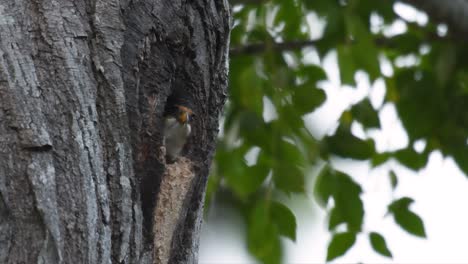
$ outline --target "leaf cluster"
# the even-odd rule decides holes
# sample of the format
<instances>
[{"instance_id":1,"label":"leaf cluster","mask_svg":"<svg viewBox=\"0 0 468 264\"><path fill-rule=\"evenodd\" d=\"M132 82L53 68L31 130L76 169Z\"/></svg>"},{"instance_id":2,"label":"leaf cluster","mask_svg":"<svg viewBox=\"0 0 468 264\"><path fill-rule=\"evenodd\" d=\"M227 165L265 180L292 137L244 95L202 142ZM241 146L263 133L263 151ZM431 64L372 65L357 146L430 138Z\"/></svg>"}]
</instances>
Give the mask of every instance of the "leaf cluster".
<instances>
[{"instance_id":1,"label":"leaf cluster","mask_svg":"<svg viewBox=\"0 0 468 264\"><path fill-rule=\"evenodd\" d=\"M353 160L369 161L373 168L394 160L414 171L425 167L430 153L437 150L453 158L464 172L468 174L468 155L466 149L468 130L468 59L467 50L462 43L455 43L450 36L450 30L445 36L437 33L437 24L432 21L421 25L402 20L394 11L393 1L349 0L344 1L332 0L272 0L268 1L245 1L233 6L233 27L231 36L232 56L230 62L230 97L226 107L222 131L208 187L207 202L224 193L232 194L232 201L246 218L248 250L263 263L280 263L282 256L281 237L296 240L296 220L291 210L277 199L278 195L305 194L308 171L320 161L326 164L315 180L314 195L316 200L329 214L328 228L332 236L328 249L327 262L343 255L355 243L357 235L366 234L373 250L384 256L392 257L384 237L376 231L363 231L364 208L361 196L363 192L362 186L348 175L333 168L329 161L337 156ZM325 104L327 95L320 84L329 79L321 63L324 57L336 52L341 85L356 87L356 72L361 71L366 73L371 83L382 79L385 83L385 97L382 105L394 105L409 137L409 146L393 151L377 152L373 138L357 137L351 130L352 124L360 124L367 131L381 129L379 114L381 106L375 106L367 96L342 113L336 132L319 140L312 135L303 118ZM426 235L422 219L410 209L411 198L405 197L388 204L388 212L399 226L411 234L422 237ZM387 34L387 30L395 21L403 22L407 29L401 34ZM323 30L316 36L320 28L308 19L312 14L323 22ZM390 184L393 189L397 188L398 176L390 170ZM308 63L302 58L311 53L318 57L317 63ZM416 151L412 145L421 140L427 143L422 151ZM390 66L391 72L383 71L383 62ZM399 62L408 57L413 59L405 65Z\"/></svg>"}]
</instances>

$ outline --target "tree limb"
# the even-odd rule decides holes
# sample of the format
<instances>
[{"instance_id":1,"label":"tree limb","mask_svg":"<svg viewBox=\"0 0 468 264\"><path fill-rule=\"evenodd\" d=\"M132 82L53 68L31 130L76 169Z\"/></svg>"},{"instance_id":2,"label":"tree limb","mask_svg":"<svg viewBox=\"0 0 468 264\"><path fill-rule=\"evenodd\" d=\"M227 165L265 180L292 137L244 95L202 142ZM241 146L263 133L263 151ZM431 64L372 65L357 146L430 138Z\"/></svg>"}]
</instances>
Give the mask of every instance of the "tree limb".
<instances>
[{"instance_id":1,"label":"tree limb","mask_svg":"<svg viewBox=\"0 0 468 264\"><path fill-rule=\"evenodd\" d=\"M243 55L253 55L264 52L269 51L281 52L302 49L300 48L312 47L318 44L320 40L293 40L285 42L277 43L271 43L267 42L259 43L254 43L233 47L230 50L230 56ZM375 39L375 44L378 46L383 46L391 48L395 46L391 38L379 37Z\"/></svg>"},{"instance_id":2,"label":"tree limb","mask_svg":"<svg viewBox=\"0 0 468 264\"><path fill-rule=\"evenodd\" d=\"M230 1L231 5L243 4L246 5L260 5L268 2L270 0L234 0Z\"/></svg>"},{"instance_id":3,"label":"tree limb","mask_svg":"<svg viewBox=\"0 0 468 264\"><path fill-rule=\"evenodd\" d=\"M318 44L322 40L295 40L291 41L277 43L271 43L267 42L259 43L254 43L236 46L230 49L230 56L247 55L253 55L269 51L281 52L302 49L300 48L312 47ZM445 36L443 37L431 32L425 32L425 36L420 40L432 43L436 41L446 41L466 43L468 40L467 38L456 38L453 36ZM375 38L374 41L375 45L379 47L392 49L398 47L398 43L391 37L389 38L381 36Z\"/></svg>"},{"instance_id":4,"label":"tree limb","mask_svg":"<svg viewBox=\"0 0 468 264\"><path fill-rule=\"evenodd\" d=\"M316 45L318 41L316 40L296 40L292 41L278 43L266 43L268 42L261 43L257 43L247 44L242 46L232 47L230 50L230 56L241 55L251 55L264 52L270 50L281 52L284 51L294 50L310 46Z\"/></svg>"}]
</instances>

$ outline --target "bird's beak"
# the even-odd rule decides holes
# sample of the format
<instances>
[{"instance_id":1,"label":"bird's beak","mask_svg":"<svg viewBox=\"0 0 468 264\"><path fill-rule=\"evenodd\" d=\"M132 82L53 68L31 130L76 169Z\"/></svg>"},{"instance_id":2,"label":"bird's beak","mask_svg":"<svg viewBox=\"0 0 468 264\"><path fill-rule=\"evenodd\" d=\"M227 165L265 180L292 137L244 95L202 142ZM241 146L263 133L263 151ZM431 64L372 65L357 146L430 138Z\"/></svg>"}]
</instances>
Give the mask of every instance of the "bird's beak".
<instances>
[{"instance_id":1,"label":"bird's beak","mask_svg":"<svg viewBox=\"0 0 468 264\"><path fill-rule=\"evenodd\" d=\"M189 114L186 112L184 112L180 114L179 118L179 122L183 124L187 123L189 120Z\"/></svg>"}]
</instances>

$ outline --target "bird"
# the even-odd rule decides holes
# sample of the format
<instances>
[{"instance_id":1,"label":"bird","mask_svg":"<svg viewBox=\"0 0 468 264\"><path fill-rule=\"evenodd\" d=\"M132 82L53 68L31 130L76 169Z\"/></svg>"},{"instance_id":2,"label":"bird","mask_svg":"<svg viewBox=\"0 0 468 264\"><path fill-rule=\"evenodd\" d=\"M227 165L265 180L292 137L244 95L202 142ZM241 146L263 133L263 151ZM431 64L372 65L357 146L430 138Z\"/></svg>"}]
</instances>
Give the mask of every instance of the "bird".
<instances>
[{"instance_id":1,"label":"bird","mask_svg":"<svg viewBox=\"0 0 468 264\"><path fill-rule=\"evenodd\" d=\"M194 115L193 111L189 108L185 106L179 105L175 105L169 109L171 110L167 110L165 114L164 131L164 140L163 142L166 149L166 159L171 162L175 161L184 147L187 140L191 132L191 127L190 123L191 119Z\"/></svg>"}]
</instances>

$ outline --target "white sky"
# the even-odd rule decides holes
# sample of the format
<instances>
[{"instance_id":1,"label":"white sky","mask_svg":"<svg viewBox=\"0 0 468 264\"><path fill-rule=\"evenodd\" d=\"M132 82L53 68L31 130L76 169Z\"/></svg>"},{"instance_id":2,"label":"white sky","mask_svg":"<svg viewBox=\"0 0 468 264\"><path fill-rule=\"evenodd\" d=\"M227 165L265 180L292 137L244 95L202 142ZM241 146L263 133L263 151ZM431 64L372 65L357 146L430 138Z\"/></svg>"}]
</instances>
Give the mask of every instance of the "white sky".
<instances>
[{"instance_id":1,"label":"white sky","mask_svg":"<svg viewBox=\"0 0 468 264\"><path fill-rule=\"evenodd\" d=\"M413 172L393 162L372 170L367 162L353 162L343 159L335 159L332 164L337 168L345 171L361 184L364 190L363 198L365 209L364 231L378 231L386 238L387 244L393 255L393 259L382 257L373 251L366 235L359 236L356 243L346 255L335 260L334 263L468 263L468 212L465 208L468 198L468 180L458 168L451 158L444 158L440 152L432 152L427 167L418 172ZM408 144L408 138L397 116L395 107L390 104L382 105L385 88L382 81L378 81L371 85L365 74L357 73L356 78L358 84L356 88L340 86L335 53L331 53L322 62L330 80L322 85L327 94L327 102L315 112L306 117L306 122L315 135L321 137L335 129L341 112L364 97L369 96L374 107L380 108L381 131L364 132L361 126L353 125L353 133L358 136L374 138L378 151L393 150L404 147ZM201 239L200 254L200 264L235 263L239 264L256 263L248 254L245 241L245 231L241 218L228 208L218 209L210 212L210 216L205 223ZM325 212L318 208L310 197L297 195L286 201L295 214L298 222L297 239L295 243L285 239L286 253L285 263L325 263L327 245L331 237L326 229L327 221ZM421 239L408 234L399 227L390 216L384 217L387 206L392 200L407 196L416 200L411 209L423 218L428 239ZM395 9L404 19L422 24L427 23L427 16L399 3ZM391 192L388 174L388 169L393 169L398 176L399 184L395 191ZM312 53L307 58L316 62L317 56ZM308 193L312 194L310 185Z\"/></svg>"}]
</instances>

